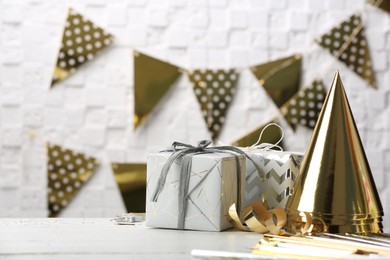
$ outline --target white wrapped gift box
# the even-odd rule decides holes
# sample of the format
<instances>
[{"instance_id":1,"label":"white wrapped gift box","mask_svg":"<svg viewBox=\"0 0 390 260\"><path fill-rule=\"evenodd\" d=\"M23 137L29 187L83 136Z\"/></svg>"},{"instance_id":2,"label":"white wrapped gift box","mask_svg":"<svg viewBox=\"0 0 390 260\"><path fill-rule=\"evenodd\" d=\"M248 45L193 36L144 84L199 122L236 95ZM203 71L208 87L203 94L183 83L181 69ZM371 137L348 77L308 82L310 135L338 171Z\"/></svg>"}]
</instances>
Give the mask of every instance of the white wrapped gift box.
<instances>
[{"instance_id":1,"label":"white wrapped gift box","mask_svg":"<svg viewBox=\"0 0 390 260\"><path fill-rule=\"evenodd\" d=\"M240 173L240 187L238 187L236 158L233 154L226 152L216 153L198 153L193 155L189 186L188 192L189 196L187 202L188 204L185 219L184 229L192 230L215 231L221 231L231 227L227 217L228 211L230 206L237 202L237 187L240 191L241 205L244 201L245 189L245 177L246 171L245 160L245 156L241 155L238 156ZM181 171L181 159L176 159L169 170L164 186L156 202L151 199L155 191L159 177L166 162L172 153L170 152L162 152L154 154L149 154L147 161L147 181L146 222L147 226L152 227L167 228L176 229L178 224L178 205L179 183Z\"/></svg>"}]
</instances>

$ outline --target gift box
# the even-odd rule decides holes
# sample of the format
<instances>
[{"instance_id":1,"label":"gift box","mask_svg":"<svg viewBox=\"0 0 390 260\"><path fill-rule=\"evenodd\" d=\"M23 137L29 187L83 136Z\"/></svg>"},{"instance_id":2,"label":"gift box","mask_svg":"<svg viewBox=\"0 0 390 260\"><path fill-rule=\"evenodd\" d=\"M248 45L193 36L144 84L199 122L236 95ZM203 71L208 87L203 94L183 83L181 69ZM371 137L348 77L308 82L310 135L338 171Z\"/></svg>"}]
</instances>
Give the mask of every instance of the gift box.
<instances>
[{"instance_id":1,"label":"gift box","mask_svg":"<svg viewBox=\"0 0 390 260\"><path fill-rule=\"evenodd\" d=\"M251 161L247 160L246 167L245 205L249 205L251 202L256 201L266 202L269 208L284 207L287 201L288 197L292 194L294 183L299 173L300 165L303 159L303 154L294 152L269 151L257 150L245 150L261 169L260 175Z\"/></svg>"},{"instance_id":2,"label":"gift box","mask_svg":"<svg viewBox=\"0 0 390 260\"><path fill-rule=\"evenodd\" d=\"M188 191L180 195L181 181L185 173L182 166L184 158L180 157L174 160L170 167L163 184L157 200L153 202L153 197L156 191L163 168L170 159L172 152L162 152L149 155L147 161L147 190L146 213L146 225L150 227L211 231L221 231L231 227L227 217L229 207L234 203L243 204L245 192L245 156L241 155L237 155L227 152L210 152L203 152L186 155L191 157ZM179 204L181 203L180 196L184 196L184 202L186 205L185 215L182 220L184 225L179 227L179 218L180 214Z\"/></svg>"}]
</instances>

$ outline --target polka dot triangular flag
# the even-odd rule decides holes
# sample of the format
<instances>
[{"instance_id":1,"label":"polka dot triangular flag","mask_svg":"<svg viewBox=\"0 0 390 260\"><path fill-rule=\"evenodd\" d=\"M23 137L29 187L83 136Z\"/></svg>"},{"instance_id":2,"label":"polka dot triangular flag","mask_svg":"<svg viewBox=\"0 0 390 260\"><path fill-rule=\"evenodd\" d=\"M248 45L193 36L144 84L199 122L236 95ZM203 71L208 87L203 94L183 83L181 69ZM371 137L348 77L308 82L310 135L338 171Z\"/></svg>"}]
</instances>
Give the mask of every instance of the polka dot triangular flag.
<instances>
[{"instance_id":1,"label":"polka dot triangular flag","mask_svg":"<svg viewBox=\"0 0 390 260\"><path fill-rule=\"evenodd\" d=\"M360 15L352 15L350 18L332 29L329 33L325 34L319 39L317 41L321 46L328 50L331 54L344 63L352 70L369 83L372 87L376 88L376 82L369 50L367 40L364 34L364 27Z\"/></svg>"},{"instance_id":2,"label":"polka dot triangular flag","mask_svg":"<svg viewBox=\"0 0 390 260\"><path fill-rule=\"evenodd\" d=\"M193 88L197 99L201 107L202 113L213 139L216 139L219 135L224 124L226 113L236 91L236 85L239 75L237 71L233 69L228 70L196 70L188 73L190 81L193 83Z\"/></svg>"},{"instance_id":3,"label":"polka dot triangular flag","mask_svg":"<svg viewBox=\"0 0 390 260\"><path fill-rule=\"evenodd\" d=\"M146 190L146 163L112 163L111 166L114 173L115 179L117 183L123 199L127 212L145 212Z\"/></svg>"},{"instance_id":4,"label":"polka dot triangular flag","mask_svg":"<svg viewBox=\"0 0 390 260\"><path fill-rule=\"evenodd\" d=\"M179 67L173 65L138 52L134 52L134 127L136 128L146 120L149 114L170 89L171 87L181 74Z\"/></svg>"},{"instance_id":5,"label":"polka dot triangular flag","mask_svg":"<svg viewBox=\"0 0 390 260\"><path fill-rule=\"evenodd\" d=\"M268 94L273 100L277 107L280 107L288 100L299 90L301 74L301 67L302 59L301 55L297 54L292 56L280 59L263 64L251 67L253 73L259 81L259 84L263 86Z\"/></svg>"},{"instance_id":6,"label":"polka dot triangular flag","mask_svg":"<svg viewBox=\"0 0 390 260\"><path fill-rule=\"evenodd\" d=\"M290 99L286 105L281 108L281 112L284 116L287 121L295 131L297 124L305 126L313 130L323 105L327 92L325 86L321 80L316 80L311 83L310 87L304 88L299 91L296 96Z\"/></svg>"},{"instance_id":7,"label":"polka dot triangular flag","mask_svg":"<svg viewBox=\"0 0 390 260\"><path fill-rule=\"evenodd\" d=\"M88 157L83 154L75 152L69 149L65 149L58 145L48 144L48 150L47 148L48 158L47 170L48 174L48 201L49 217L57 217L63 209L68 205L77 193L90 178L94 173L98 165L98 161L92 157Z\"/></svg>"},{"instance_id":8,"label":"polka dot triangular flag","mask_svg":"<svg viewBox=\"0 0 390 260\"><path fill-rule=\"evenodd\" d=\"M67 78L76 71L79 67L88 61L92 60L95 56L108 46L112 44L113 40L113 36L105 31L104 30L74 11L73 9L69 9L68 15L63 33L61 47L58 56L56 66L51 85L53 87L57 83Z\"/></svg>"}]
</instances>

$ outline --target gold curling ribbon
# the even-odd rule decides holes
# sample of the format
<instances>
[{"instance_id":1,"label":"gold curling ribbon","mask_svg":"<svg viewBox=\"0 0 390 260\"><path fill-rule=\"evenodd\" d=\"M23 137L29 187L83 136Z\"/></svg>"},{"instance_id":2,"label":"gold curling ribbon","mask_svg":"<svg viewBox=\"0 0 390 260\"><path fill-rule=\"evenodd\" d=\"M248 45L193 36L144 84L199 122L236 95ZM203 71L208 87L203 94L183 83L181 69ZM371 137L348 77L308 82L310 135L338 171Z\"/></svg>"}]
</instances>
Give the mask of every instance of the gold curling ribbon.
<instances>
[{"instance_id":1,"label":"gold curling ribbon","mask_svg":"<svg viewBox=\"0 0 390 260\"><path fill-rule=\"evenodd\" d=\"M305 216L303 219L303 221L298 221L302 219L302 217L298 216L289 216L289 221L291 225L291 231L295 234L299 234L304 235L312 232L314 228L315 229L316 229L316 225L313 223L313 219L310 213L306 212L302 212Z\"/></svg>"},{"instance_id":2,"label":"gold curling ribbon","mask_svg":"<svg viewBox=\"0 0 390 260\"><path fill-rule=\"evenodd\" d=\"M280 208L275 208L271 210L268 210L268 206L256 201L246 207L242 210L241 215L244 216L244 225L242 222L238 212L237 211L235 203L229 207L228 218L230 223L236 228L243 231L251 231L259 233L265 233L280 234L284 233L281 229L286 223L287 217L284 209Z\"/></svg>"}]
</instances>

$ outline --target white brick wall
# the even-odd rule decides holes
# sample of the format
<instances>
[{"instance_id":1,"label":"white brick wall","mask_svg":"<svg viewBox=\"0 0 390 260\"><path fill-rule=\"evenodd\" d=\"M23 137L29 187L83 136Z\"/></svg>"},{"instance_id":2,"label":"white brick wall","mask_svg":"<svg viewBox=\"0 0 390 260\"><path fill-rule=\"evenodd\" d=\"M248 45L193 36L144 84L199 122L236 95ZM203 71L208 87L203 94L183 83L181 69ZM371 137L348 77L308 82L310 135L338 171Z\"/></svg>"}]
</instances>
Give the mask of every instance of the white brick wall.
<instances>
[{"instance_id":1,"label":"white brick wall","mask_svg":"<svg viewBox=\"0 0 390 260\"><path fill-rule=\"evenodd\" d=\"M209 135L187 78L181 78L174 89L150 117L149 121L134 133L132 124L133 102L133 66L131 52L134 48L186 68L245 67L303 51L304 59L303 82L308 83L317 75L322 75L326 84L330 84L334 70L340 69L383 203L387 221L390 226L390 180L386 173L390 170L390 71L390 16L384 12L366 4L364 0L326 0L322 1L296 0L275 1L271 0L161 0L157 1L135 0L94 0L74 1L26 0L22 1L2 0L0 6L0 216L46 216L46 173L45 142L50 141L94 156L102 160L102 167L65 211L63 216L111 216L123 212L124 208L109 165L110 161L144 162L147 152L160 149L177 140L193 143ZM71 6L115 35L116 43L93 62L80 69L76 75L50 90L49 86L62 32L67 6ZM374 90L352 72L315 44L313 40L355 11L362 11L379 87ZM278 114L277 110L250 72L244 69L239 80L238 93L232 105L220 140L226 143ZM291 150L304 151L310 138L311 131L301 128L294 134L285 124L286 140ZM331 71L325 70L330 65Z\"/></svg>"}]
</instances>

